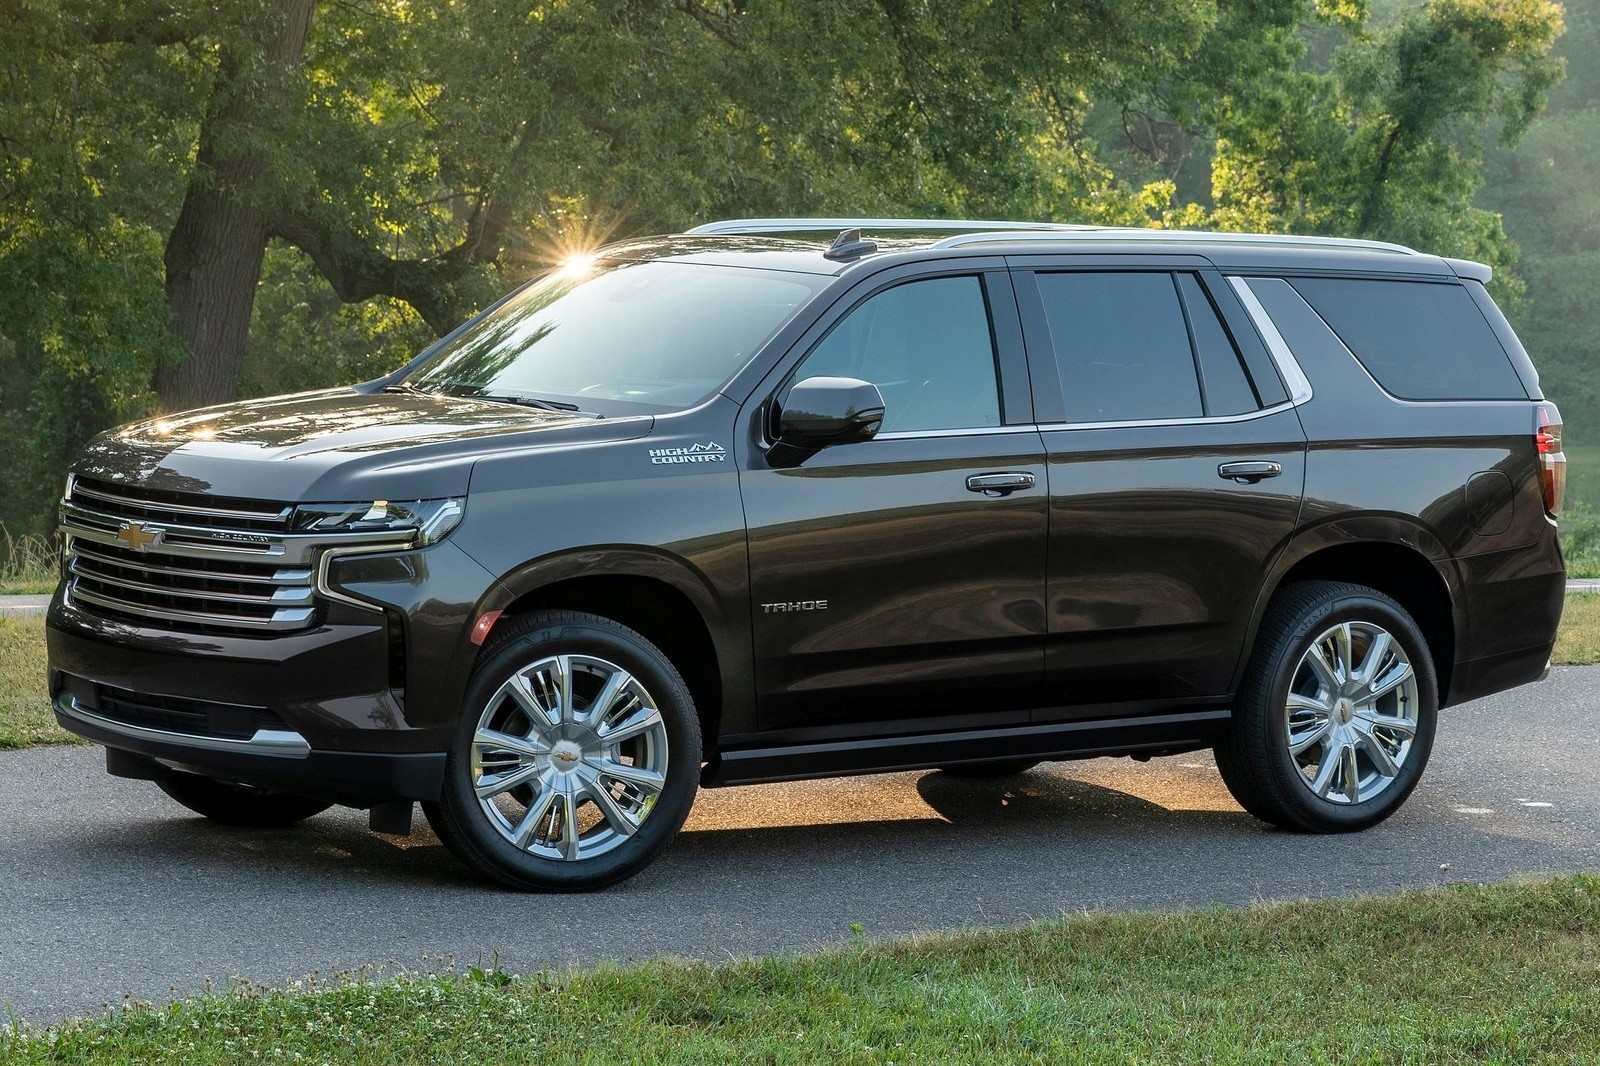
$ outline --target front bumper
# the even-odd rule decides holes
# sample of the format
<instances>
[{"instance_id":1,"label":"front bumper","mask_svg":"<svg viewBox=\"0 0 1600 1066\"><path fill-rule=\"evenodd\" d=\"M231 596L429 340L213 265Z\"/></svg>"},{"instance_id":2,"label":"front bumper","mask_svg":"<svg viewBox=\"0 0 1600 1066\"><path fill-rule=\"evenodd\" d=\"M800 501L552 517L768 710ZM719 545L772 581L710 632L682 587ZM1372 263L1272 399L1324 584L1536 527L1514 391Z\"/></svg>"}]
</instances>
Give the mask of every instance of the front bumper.
<instances>
[{"instance_id":1,"label":"front bumper","mask_svg":"<svg viewBox=\"0 0 1600 1066\"><path fill-rule=\"evenodd\" d=\"M368 807L394 800L437 800L442 791L445 757L443 753L358 752L315 750L293 731L277 731L271 736L228 741L222 738L154 729L106 718L85 706L65 689L54 697L55 716L62 727L114 750L141 755L158 766L315 797L350 806Z\"/></svg>"},{"instance_id":2,"label":"front bumper","mask_svg":"<svg viewBox=\"0 0 1600 1066\"><path fill-rule=\"evenodd\" d=\"M186 631L169 625L109 617L58 592L48 614L49 689L57 718L64 728L117 751L136 753L171 767L363 807L395 799L436 799L463 689L477 650L468 639L478 603L494 584L491 575L447 543L427 549L341 558L332 566L332 578L349 602L320 601L314 625L269 636Z\"/></svg>"}]
</instances>

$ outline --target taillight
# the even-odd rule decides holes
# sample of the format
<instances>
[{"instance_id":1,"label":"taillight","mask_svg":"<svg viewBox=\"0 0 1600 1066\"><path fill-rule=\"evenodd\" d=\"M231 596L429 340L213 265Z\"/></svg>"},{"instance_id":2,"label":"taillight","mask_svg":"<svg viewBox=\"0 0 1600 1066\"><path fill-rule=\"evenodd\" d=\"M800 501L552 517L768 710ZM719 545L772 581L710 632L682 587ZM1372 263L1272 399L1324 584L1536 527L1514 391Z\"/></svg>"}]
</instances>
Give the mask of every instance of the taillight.
<instances>
[{"instance_id":1,"label":"taillight","mask_svg":"<svg viewBox=\"0 0 1600 1066\"><path fill-rule=\"evenodd\" d=\"M1539 461L1545 509L1552 515L1559 513L1564 498L1566 479L1566 461L1562 448L1562 426L1560 413L1553 403L1541 403L1535 409L1535 443Z\"/></svg>"}]
</instances>

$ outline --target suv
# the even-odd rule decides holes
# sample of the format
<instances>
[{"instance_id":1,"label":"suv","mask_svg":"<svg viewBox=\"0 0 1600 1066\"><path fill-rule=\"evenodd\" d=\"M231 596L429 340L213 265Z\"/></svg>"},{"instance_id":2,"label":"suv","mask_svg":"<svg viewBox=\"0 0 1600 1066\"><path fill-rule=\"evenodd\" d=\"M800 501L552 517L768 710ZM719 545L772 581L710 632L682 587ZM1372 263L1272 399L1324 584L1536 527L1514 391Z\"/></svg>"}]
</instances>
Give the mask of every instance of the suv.
<instances>
[{"instance_id":1,"label":"suv","mask_svg":"<svg viewBox=\"0 0 1600 1066\"><path fill-rule=\"evenodd\" d=\"M718 223L579 256L502 300L387 377L364 384L172 415L102 433L75 463L60 505L65 574L49 613L50 694L62 725L105 746L110 774L151 780L188 808L225 823L288 825L336 803L371 809L375 830L408 832L416 800L445 844L474 869L517 889L590 889L633 875L675 836L699 787L936 767L969 777L1018 773L1043 760L1215 750L1224 780L1245 809L1280 827L1319 832L1364 829L1394 812L1419 782L1442 708L1543 677L1563 604L1564 566L1554 526L1564 482L1559 415L1486 287L1488 268L1369 241L978 222L775 218Z\"/></svg>"}]
</instances>

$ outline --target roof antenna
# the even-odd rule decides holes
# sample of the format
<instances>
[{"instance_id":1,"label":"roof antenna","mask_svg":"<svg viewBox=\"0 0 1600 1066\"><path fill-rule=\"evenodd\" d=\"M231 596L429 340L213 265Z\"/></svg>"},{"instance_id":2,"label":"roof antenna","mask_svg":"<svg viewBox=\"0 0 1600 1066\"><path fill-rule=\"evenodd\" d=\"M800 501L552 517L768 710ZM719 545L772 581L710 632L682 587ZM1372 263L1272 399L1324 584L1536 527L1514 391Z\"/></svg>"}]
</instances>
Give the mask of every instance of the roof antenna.
<instances>
[{"instance_id":1,"label":"roof antenna","mask_svg":"<svg viewBox=\"0 0 1600 1066\"><path fill-rule=\"evenodd\" d=\"M825 258L836 260L851 259L878 251L877 242L862 239L860 228L851 228L841 232L824 254Z\"/></svg>"}]
</instances>

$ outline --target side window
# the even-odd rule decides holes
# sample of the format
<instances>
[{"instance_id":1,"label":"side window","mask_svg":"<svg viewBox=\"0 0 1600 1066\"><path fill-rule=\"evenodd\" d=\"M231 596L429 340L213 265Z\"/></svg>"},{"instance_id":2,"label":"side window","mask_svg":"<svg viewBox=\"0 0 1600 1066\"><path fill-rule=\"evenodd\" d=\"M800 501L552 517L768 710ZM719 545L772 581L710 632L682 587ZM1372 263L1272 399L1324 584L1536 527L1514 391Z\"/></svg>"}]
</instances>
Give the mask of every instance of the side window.
<instances>
[{"instance_id":1,"label":"side window","mask_svg":"<svg viewBox=\"0 0 1600 1066\"><path fill-rule=\"evenodd\" d=\"M1186 320L1172 276L1166 273L1041 273L1036 276L1062 382L1067 422L1131 421L1202 416L1202 398Z\"/></svg>"},{"instance_id":2,"label":"side window","mask_svg":"<svg viewBox=\"0 0 1600 1066\"><path fill-rule=\"evenodd\" d=\"M854 309L803 359L792 380L815 376L842 376L862 379L877 385L885 400L884 432L998 427L1001 423L995 349L981 280L967 276L911 281L876 294Z\"/></svg>"},{"instance_id":3,"label":"side window","mask_svg":"<svg viewBox=\"0 0 1600 1066\"><path fill-rule=\"evenodd\" d=\"M1527 399L1527 394L1502 344L1468 292L1460 284L1368 279L1292 278L1292 285L1377 381L1394 396L1414 400L1459 399Z\"/></svg>"},{"instance_id":4,"label":"side window","mask_svg":"<svg viewBox=\"0 0 1600 1066\"><path fill-rule=\"evenodd\" d=\"M1230 415L1247 413L1264 407L1244 367L1238 350L1219 317L1216 309L1194 274L1178 274L1177 280L1191 331L1201 377L1204 404L1207 415Z\"/></svg>"}]
</instances>

